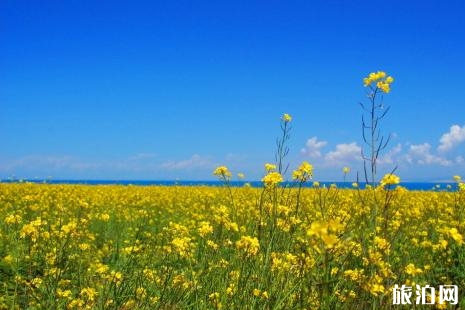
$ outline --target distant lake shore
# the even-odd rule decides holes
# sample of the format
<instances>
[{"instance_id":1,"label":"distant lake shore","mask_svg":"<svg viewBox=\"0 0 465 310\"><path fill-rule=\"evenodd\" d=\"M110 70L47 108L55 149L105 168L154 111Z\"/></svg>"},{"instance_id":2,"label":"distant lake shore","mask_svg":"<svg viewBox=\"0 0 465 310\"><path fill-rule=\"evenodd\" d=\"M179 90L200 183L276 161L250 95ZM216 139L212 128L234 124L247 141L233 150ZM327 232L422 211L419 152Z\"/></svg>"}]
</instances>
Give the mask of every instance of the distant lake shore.
<instances>
[{"instance_id":1,"label":"distant lake shore","mask_svg":"<svg viewBox=\"0 0 465 310\"><path fill-rule=\"evenodd\" d=\"M221 186L225 183L218 181L181 180L83 180L77 179L73 180L63 179L51 180L29 179L15 180L7 179L5 180L1 180L0 183L19 183L23 182L55 184L72 184L95 185L119 185L150 186L154 185L158 186ZM436 191L453 191L457 190L457 184L453 182L401 182L400 186L404 187L409 190ZM353 188L353 182L338 182L324 181L319 183L319 187L326 188L335 184L337 188ZM245 186L258 187L263 187L263 183L260 181L231 181L230 184L233 187L241 187ZM282 186L296 187L299 184L295 182L283 182ZM314 187L313 182L311 181L304 185L304 187ZM360 182L360 187L365 189L365 183Z\"/></svg>"}]
</instances>

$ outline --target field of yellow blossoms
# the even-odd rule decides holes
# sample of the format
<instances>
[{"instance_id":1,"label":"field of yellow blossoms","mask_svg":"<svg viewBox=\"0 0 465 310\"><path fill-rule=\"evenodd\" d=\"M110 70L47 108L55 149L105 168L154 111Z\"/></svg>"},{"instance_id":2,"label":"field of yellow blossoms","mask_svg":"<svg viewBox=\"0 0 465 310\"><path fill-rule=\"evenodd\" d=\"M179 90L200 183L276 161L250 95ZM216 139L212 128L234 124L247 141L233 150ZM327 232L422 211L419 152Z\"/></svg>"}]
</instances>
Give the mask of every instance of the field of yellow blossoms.
<instances>
[{"instance_id":1,"label":"field of yellow blossoms","mask_svg":"<svg viewBox=\"0 0 465 310\"><path fill-rule=\"evenodd\" d=\"M369 74L363 81L368 90L369 105L361 105L365 111L371 111L371 123L362 121L365 142L372 151L364 155L366 187L356 182L352 189L340 189L335 186L323 187L316 182L308 184L313 175L313 166L305 161L292 172L292 182L284 183L288 165L285 161L292 117L285 113L281 119L282 135L277 140L276 163L265 165L261 188L231 187L232 172L225 166L218 167L212 172L224 185L219 187L183 186L113 186L59 185L23 183L0 183L0 309L307 309L465 309L465 269L465 185L459 176L454 177L457 185L448 191L409 191L399 185L400 177L387 173L378 183L376 175L376 160L387 142L379 141L379 122L386 115L387 109L377 116L380 95L389 93L393 78L382 71ZM342 172L347 175L349 168L345 167Z\"/></svg>"},{"instance_id":2,"label":"field of yellow blossoms","mask_svg":"<svg viewBox=\"0 0 465 310\"><path fill-rule=\"evenodd\" d=\"M459 304L463 305L463 289L465 285L465 254L463 240L465 228L465 190L458 176L456 192L414 192L395 185L399 181L389 175L377 188L353 189L323 188L316 183L311 187L280 187L280 175L269 165L263 188L230 187L226 181L224 187L138 186L103 186L32 184L0 184L0 309L318 309L387 309L399 307L392 304L392 289L394 285L457 285L459 289ZM294 172L294 178L303 182L311 175L311 165L305 163ZM231 173L226 167L219 167L214 174L227 181ZM451 304L437 304L423 308L452 308Z\"/></svg>"}]
</instances>

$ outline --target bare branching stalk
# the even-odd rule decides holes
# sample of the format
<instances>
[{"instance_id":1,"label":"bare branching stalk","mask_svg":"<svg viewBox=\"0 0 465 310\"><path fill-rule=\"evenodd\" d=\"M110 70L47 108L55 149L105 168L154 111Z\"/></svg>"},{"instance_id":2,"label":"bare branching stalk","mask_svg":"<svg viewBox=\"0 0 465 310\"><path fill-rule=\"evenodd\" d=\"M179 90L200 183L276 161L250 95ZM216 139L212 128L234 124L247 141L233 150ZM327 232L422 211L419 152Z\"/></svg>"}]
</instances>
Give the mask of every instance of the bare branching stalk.
<instances>
[{"instance_id":1,"label":"bare branching stalk","mask_svg":"<svg viewBox=\"0 0 465 310\"><path fill-rule=\"evenodd\" d=\"M359 103L363 110L362 119L362 132L363 140L368 149L367 151L362 146L361 153L364 163L364 175L366 183L375 187L376 183L377 169L377 162L382 151L386 149L391 137L390 135L386 138L381 134L380 123L385 117L389 111L391 107L386 107L383 102L383 93L388 93L390 90L390 85L393 81L393 78L389 76L387 78L385 72L380 71L376 73L371 73L368 77L364 79L365 86L369 88L367 96L368 98L368 103Z\"/></svg>"},{"instance_id":2,"label":"bare branching stalk","mask_svg":"<svg viewBox=\"0 0 465 310\"><path fill-rule=\"evenodd\" d=\"M277 138L276 141L277 149L275 155L275 159L278 171L281 175L286 175L289 165L284 162L285 158L289 152L289 147L286 145L290 138L290 133L291 127L290 122L292 118L289 114L284 114L281 119L281 127L282 133L281 137Z\"/></svg>"}]
</instances>

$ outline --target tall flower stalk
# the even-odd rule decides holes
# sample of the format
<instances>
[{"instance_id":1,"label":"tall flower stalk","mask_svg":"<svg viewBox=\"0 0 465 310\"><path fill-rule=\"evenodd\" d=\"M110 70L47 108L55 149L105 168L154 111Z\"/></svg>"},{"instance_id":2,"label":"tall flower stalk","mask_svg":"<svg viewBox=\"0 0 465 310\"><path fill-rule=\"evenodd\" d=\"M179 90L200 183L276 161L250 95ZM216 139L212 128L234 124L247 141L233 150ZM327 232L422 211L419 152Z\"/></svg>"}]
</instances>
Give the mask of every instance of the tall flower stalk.
<instances>
[{"instance_id":1,"label":"tall flower stalk","mask_svg":"<svg viewBox=\"0 0 465 310\"><path fill-rule=\"evenodd\" d=\"M213 175L217 176L221 182L222 181L224 183L228 190L232 205L235 206L234 203L234 197L232 191L230 182L231 180L232 174L226 166L219 166L214 170Z\"/></svg>"},{"instance_id":2,"label":"tall flower stalk","mask_svg":"<svg viewBox=\"0 0 465 310\"><path fill-rule=\"evenodd\" d=\"M362 157L364 161L364 174L366 183L375 186L377 171L377 162L380 154L387 146L390 139L390 135L386 138L382 135L379 127L382 119L386 116L389 111L390 107L383 104L383 94L386 94L390 92L390 86L394 79L383 71L377 71L369 74L363 81L365 87L368 87L368 91L367 95L368 99L368 103L360 103L364 114L362 114L362 133L364 142L367 146L369 150L361 149Z\"/></svg>"},{"instance_id":3,"label":"tall flower stalk","mask_svg":"<svg viewBox=\"0 0 465 310\"><path fill-rule=\"evenodd\" d=\"M291 127L290 122L292 121L292 117L288 114L284 114L281 118L281 127L282 133L281 137L277 138L276 142L277 146L275 157L276 162L278 171L281 175L285 175L288 169L289 165L284 163L284 158L288 155L289 151L289 146L288 148L287 143L290 138L290 133Z\"/></svg>"}]
</instances>

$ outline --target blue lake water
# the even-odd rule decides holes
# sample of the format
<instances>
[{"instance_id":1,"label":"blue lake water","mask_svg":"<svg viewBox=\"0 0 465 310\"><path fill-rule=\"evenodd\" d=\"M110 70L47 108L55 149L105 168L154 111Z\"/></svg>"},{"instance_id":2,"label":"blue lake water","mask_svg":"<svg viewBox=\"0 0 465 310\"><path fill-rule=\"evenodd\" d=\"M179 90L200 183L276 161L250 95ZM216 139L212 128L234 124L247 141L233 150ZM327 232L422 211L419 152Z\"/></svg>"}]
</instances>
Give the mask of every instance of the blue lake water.
<instances>
[{"instance_id":1,"label":"blue lake water","mask_svg":"<svg viewBox=\"0 0 465 310\"><path fill-rule=\"evenodd\" d=\"M221 186L224 184L219 181L195 181L173 180L63 180L52 180L26 179L24 180L2 180L3 183L20 182L45 183L52 184L75 184L98 185L124 185L147 186L153 185L166 186ZM457 184L452 182L402 182L400 185L410 190L435 191L453 191L457 190ZM263 183L259 181L231 181L230 184L235 187L242 187L247 183L254 187L262 187ZM352 188L352 182L319 182L321 187L328 187L335 183L338 188ZM283 185L293 186L297 186L297 184L292 182L284 182ZM304 186L307 187L313 187L312 182L310 182ZM365 187L361 182L361 188Z\"/></svg>"}]
</instances>

